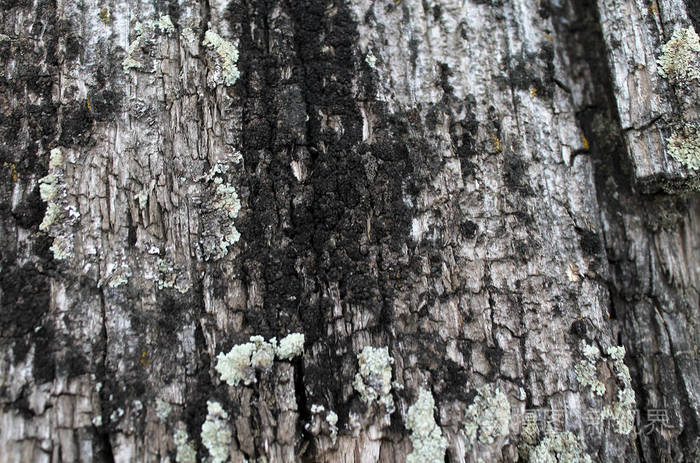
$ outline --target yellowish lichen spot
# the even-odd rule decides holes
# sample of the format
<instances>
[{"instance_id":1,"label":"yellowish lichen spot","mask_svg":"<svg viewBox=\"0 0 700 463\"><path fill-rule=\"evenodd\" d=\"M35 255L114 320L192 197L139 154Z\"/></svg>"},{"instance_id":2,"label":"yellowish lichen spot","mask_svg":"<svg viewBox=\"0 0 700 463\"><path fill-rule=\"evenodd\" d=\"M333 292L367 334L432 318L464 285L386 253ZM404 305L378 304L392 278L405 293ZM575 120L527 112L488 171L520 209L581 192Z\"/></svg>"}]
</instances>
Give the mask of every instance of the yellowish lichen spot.
<instances>
[{"instance_id":1,"label":"yellowish lichen spot","mask_svg":"<svg viewBox=\"0 0 700 463\"><path fill-rule=\"evenodd\" d=\"M496 152L500 152L502 151L501 142L497 135L493 133L490 135L491 139L492 149Z\"/></svg>"},{"instance_id":2,"label":"yellowish lichen spot","mask_svg":"<svg viewBox=\"0 0 700 463\"><path fill-rule=\"evenodd\" d=\"M101 20L106 24L109 24L111 20L111 15L110 11L108 7L103 7L98 15Z\"/></svg>"}]
</instances>

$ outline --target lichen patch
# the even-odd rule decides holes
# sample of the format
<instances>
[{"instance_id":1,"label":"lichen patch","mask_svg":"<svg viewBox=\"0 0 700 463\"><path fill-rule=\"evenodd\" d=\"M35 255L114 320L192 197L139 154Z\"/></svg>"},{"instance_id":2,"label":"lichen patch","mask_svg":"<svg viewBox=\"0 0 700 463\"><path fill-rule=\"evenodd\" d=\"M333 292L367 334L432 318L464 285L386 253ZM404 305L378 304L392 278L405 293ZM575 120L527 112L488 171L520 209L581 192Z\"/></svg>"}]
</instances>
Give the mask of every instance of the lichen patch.
<instances>
[{"instance_id":1,"label":"lichen patch","mask_svg":"<svg viewBox=\"0 0 700 463\"><path fill-rule=\"evenodd\" d=\"M210 454L212 463L223 463L228 460L232 434L228 422L229 414L222 408L221 404L215 401L207 401L207 408L208 413L205 421L202 426L201 436L202 444L206 447Z\"/></svg>"},{"instance_id":2,"label":"lichen patch","mask_svg":"<svg viewBox=\"0 0 700 463\"><path fill-rule=\"evenodd\" d=\"M412 443L413 449L411 453L407 456L406 463L440 462L444 461L446 451L448 444L447 439L443 436L440 428L433 417L435 404L431 391L421 388L419 392L418 400L409 408L406 419L406 426L411 432L410 438Z\"/></svg>"},{"instance_id":3,"label":"lichen patch","mask_svg":"<svg viewBox=\"0 0 700 463\"><path fill-rule=\"evenodd\" d=\"M680 28L675 30L671 38L662 48L662 55L658 58L657 63L659 67L657 72L662 76L667 78L673 83L688 83L692 81L700 80L700 39L692 26L685 28Z\"/></svg>"},{"instance_id":4,"label":"lichen patch","mask_svg":"<svg viewBox=\"0 0 700 463\"><path fill-rule=\"evenodd\" d=\"M511 409L510 404L505 394L498 388L494 387L490 384L486 384L477 390L477 395L474 399L473 403L469 406L466 412L464 428L470 447L478 442L482 444L489 445L493 443L498 439L509 435L509 427L511 419Z\"/></svg>"},{"instance_id":5,"label":"lichen patch","mask_svg":"<svg viewBox=\"0 0 700 463\"><path fill-rule=\"evenodd\" d=\"M539 444L530 451L528 461L530 463L592 463L591 458L584 450L582 445L574 434L568 431L553 434L545 437Z\"/></svg>"},{"instance_id":6,"label":"lichen patch","mask_svg":"<svg viewBox=\"0 0 700 463\"><path fill-rule=\"evenodd\" d=\"M238 57L238 50L231 42L227 41L213 31L207 30L202 45L205 47L211 49L216 53L220 76L217 80L221 80L227 86L231 86L236 82L240 75L237 65Z\"/></svg>"},{"instance_id":7,"label":"lichen patch","mask_svg":"<svg viewBox=\"0 0 700 463\"><path fill-rule=\"evenodd\" d=\"M359 371L355 376L353 385L360 395L362 399L368 406L377 401L384 406L387 413L390 414L394 412L394 404L391 389L392 384L391 380L393 359L389 354L387 347L375 348L367 345L358 356L359 367Z\"/></svg>"},{"instance_id":8,"label":"lichen patch","mask_svg":"<svg viewBox=\"0 0 700 463\"><path fill-rule=\"evenodd\" d=\"M280 360L291 360L295 357L303 354L304 335L299 333L292 333L281 340L278 347L276 337L266 342L262 336L251 336L249 342L234 346L228 354L220 353L217 357L217 363L215 368L220 375L221 380L234 387L242 382L246 386L256 382L256 371L265 371L271 368L276 357Z\"/></svg>"},{"instance_id":9,"label":"lichen patch","mask_svg":"<svg viewBox=\"0 0 700 463\"><path fill-rule=\"evenodd\" d=\"M697 125L693 124L685 124L681 130L673 132L667 141L667 150L671 157L682 164L689 169L696 170L700 169L700 131Z\"/></svg>"}]
</instances>

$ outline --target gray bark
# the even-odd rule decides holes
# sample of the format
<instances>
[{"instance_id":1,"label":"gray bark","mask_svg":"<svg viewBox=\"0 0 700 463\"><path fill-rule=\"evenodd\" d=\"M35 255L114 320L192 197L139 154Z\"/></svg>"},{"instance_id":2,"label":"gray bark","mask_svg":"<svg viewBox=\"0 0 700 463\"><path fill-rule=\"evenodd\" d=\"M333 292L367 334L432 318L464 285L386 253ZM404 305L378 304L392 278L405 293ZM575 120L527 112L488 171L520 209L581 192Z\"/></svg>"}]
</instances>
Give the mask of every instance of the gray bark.
<instances>
[{"instance_id":1,"label":"gray bark","mask_svg":"<svg viewBox=\"0 0 700 463\"><path fill-rule=\"evenodd\" d=\"M0 153L3 179L0 191L0 462L187 461L177 432L185 432L198 461L213 460L201 435L209 401L219 402L226 413L229 461L404 462L419 443L409 412L424 389L435 399L434 419L447 443L445 461L538 461L534 452L570 432L579 444L574 453L602 462L700 462L700 233L699 175L671 157L666 146L678 122L695 119L697 82L681 89L659 74L657 60L675 30L700 24L695 0L510 0L375 1L113 0L104 3L55 0L0 0ZM228 385L216 371L217 357L257 335L278 340L291 333L305 334L304 354L289 360L278 358L249 384ZM366 402L354 383L361 366L357 358L366 346L389 348L394 413L379 401ZM639 417L630 433L620 432L618 419L600 417L632 388ZM505 395L510 413L505 434L492 431L498 406L478 408L487 386ZM597 395L576 368L586 364L584 345L596 346L601 354L590 364L605 392ZM209 42L211 31L238 50L237 62ZM610 351L624 345L631 383ZM537 411L538 430L528 438L527 412ZM551 461L576 461L560 450ZM329 411L338 415L336 435Z\"/></svg>"}]
</instances>

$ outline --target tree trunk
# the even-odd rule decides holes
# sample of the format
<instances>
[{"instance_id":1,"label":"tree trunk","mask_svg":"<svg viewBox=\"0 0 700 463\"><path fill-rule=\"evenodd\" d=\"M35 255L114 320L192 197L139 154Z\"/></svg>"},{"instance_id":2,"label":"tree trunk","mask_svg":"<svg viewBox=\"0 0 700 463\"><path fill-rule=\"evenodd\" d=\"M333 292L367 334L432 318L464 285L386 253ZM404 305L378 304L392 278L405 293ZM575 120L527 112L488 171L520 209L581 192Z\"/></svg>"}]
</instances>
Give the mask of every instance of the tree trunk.
<instances>
[{"instance_id":1,"label":"tree trunk","mask_svg":"<svg viewBox=\"0 0 700 463\"><path fill-rule=\"evenodd\" d=\"M0 119L2 169L0 223L0 462L324 461L328 462L495 461L700 462L700 211L698 171L676 159L698 124L697 50L689 46L692 60L674 74L659 62L679 29L700 28L700 3L694 0L443 0L439 1L225 0L0 0ZM304 334L303 354L294 342L293 333Z\"/></svg>"}]
</instances>

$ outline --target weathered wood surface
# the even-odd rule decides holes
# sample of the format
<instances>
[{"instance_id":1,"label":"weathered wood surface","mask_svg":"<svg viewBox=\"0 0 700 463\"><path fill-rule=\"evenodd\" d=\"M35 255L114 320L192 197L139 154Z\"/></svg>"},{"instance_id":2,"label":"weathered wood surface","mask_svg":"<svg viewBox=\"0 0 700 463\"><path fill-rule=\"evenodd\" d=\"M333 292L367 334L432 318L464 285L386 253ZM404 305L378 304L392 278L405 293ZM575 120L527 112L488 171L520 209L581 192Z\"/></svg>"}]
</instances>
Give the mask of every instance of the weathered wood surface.
<instances>
[{"instance_id":1,"label":"weathered wood surface","mask_svg":"<svg viewBox=\"0 0 700 463\"><path fill-rule=\"evenodd\" d=\"M448 444L446 461L513 461L530 457L523 427L525 410L567 410L563 430L572 431L592 461L698 461L700 457L699 267L700 255L698 174L670 158L664 148L674 116L694 109L657 72L656 58L676 27L696 26L695 2L629 0L395 1L111 1L1 0L0 5L0 126L2 167L0 233L0 461L186 461L175 436L185 430L200 461L210 457L200 435L209 401L219 401L228 415L231 461L403 462L414 449L406 418L422 387L433 394L436 422ZM305 355L292 361L278 360L251 385L227 386L215 369L217 355L255 335L279 339L292 332L305 333ZM641 419L630 434L619 433L614 419L588 424L625 389L611 358L595 364L606 393L600 397L582 384L574 368L583 361L582 340L601 349L623 345ZM392 359L392 414L376 402L367 407L353 385L363 347L387 347ZM470 443L464 423L485 384L506 395L512 413L506 434ZM222 56L205 42L209 30L237 47L239 78L228 86ZM648 410L664 410L668 421L649 432ZM219 188L217 178L240 198L240 212ZM54 199L42 201L41 186L51 184L57 189ZM52 201L59 212L52 224L44 218ZM337 439L326 416L337 413ZM529 445L544 445L546 428Z\"/></svg>"},{"instance_id":2,"label":"weathered wood surface","mask_svg":"<svg viewBox=\"0 0 700 463\"><path fill-rule=\"evenodd\" d=\"M671 125L679 114L691 111L693 115L692 119L697 119L697 85L693 84L692 92L684 92L670 84L667 79L660 75L657 62L662 45L670 40L674 31L694 24L696 19L700 19L700 13L695 2L687 2L689 6L687 10L682 0L628 1L603 0L599 4L601 26L606 45L614 95L621 127L624 131L626 144L637 186L643 191L653 193L660 189L674 192L700 189L699 178L696 171L690 171L669 156L665 146L671 133Z\"/></svg>"}]
</instances>

